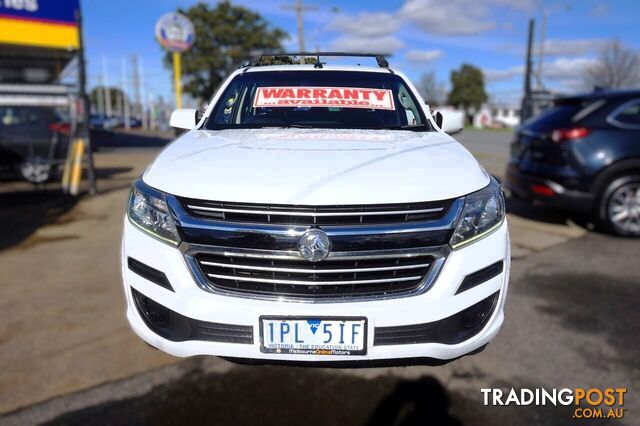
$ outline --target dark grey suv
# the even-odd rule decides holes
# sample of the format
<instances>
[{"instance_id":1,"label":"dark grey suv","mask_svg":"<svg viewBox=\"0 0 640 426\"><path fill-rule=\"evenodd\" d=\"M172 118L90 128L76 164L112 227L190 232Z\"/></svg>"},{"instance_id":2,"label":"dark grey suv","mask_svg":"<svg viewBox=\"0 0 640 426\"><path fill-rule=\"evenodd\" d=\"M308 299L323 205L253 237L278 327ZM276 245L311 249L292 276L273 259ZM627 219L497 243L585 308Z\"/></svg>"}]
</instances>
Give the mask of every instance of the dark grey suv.
<instances>
[{"instance_id":1,"label":"dark grey suv","mask_svg":"<svg viewBox=\"0 0 640 426\"><path fill-rule=\"evenodd\" d=\"M511 160L508 166L505 187L518 197L538 201L546 205L594 215L600 225L617 234L627 236L640 236L640 90L632 91L604 91L557 99L553 107L524 123L517 131L515 140L512 144Z\"/></svg>"}]
</instances>

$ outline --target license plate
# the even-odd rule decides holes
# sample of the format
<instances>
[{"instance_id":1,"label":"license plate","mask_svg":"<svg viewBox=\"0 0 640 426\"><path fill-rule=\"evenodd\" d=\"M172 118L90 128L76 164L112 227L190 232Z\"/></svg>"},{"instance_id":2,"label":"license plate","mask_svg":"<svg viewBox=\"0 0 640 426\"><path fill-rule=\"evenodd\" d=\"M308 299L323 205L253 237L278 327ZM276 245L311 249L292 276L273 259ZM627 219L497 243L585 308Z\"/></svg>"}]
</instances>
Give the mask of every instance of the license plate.
<instances>
[{"instance_id":1,"label":"license plate","mask_svg":"<svg viewBox=\"0 0 640 426\"><path fill-rule=\"evenodd\" d=\"M260 326L261 350L264 353L272 353L298 355L366 355L367 329L367 320L363 317L260 317Z\"/></svg>"}]
</instances>

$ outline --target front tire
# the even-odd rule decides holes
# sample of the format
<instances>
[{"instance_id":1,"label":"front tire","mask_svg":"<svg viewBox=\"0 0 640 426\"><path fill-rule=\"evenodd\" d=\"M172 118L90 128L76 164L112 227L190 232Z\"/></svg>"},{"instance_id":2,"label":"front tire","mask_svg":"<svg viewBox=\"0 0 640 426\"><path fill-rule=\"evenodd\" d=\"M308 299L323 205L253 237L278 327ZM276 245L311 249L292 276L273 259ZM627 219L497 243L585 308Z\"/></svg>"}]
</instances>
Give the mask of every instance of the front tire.
<instances>
[{"instance_id":1,"label":"front tire","mask_svg":"<svg viewBox=\"0 0 640 426\"><path fill-rule=\"evenodd\" d=\"M599 209L599 215L602 223L607 230L617 235L629 237L640 237L640 173L615 178L607 187L600 198Z\"/></svg>"}]
</instances>

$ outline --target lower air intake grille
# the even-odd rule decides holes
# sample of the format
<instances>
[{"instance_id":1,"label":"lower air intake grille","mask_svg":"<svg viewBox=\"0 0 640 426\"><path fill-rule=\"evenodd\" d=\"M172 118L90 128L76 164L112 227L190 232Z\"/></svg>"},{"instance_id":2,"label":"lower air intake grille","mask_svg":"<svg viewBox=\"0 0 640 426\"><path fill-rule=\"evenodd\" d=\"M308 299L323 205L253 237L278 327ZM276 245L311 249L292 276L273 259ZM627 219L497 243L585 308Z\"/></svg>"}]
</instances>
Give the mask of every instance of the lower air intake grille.
<instances>
[{"instance_id":1,"label":"lower air intake grille","mask_svg":"<svg viewBox=\"0 0 640 426\"><path fill-rule=\"evenodd\" d=\"M472 337L480 332L488 322L494 311L501 292L497 292L462 311L451 316L434 322L399 326L381 327L376 327L374 333L374 346L431 343L458 344Z\"/></svg>"},{"instance_id":2,"label":"lower air intake grille","mask_svg":"<svg viewBox=\"0 0 640 426\"><path fill-rule=\"evenodd\" d=\"M196 262L211 286L226 291L276 296L289 296L303 298L329 298L394 295L414 291L421 285L434 262L433 256L427 254L415 253L410 256L387 257L350 260L344 258L328 259L315 263L309 262L303 259L272 259L237 257L230 253L210 254L195 255Z\"/></svg>"},{"instance_id":3,"label":"lower air intake grille","mask_svg":"<svg viewBox=\"0 0 640 426\"><path fill-rule=\"evenodd\" d=\"M153 332L170 341L181 342L190 340L245 344L253 344L253 327L241 325L207 322L187 317L175 312L147 297L135 289L131 288L136 307L143 321Z\"/></svg>"}]
</instances>

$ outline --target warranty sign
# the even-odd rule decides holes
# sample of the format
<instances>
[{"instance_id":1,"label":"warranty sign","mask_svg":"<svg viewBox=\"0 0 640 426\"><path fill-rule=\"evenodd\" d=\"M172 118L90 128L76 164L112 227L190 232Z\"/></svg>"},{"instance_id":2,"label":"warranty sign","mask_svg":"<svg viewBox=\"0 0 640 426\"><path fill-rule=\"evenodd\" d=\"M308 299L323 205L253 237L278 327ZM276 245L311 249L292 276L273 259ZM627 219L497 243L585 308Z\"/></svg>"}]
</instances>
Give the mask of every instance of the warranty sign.
<instances>
[{"instance_id":1,"label":"warranty sign","mask_svg":"<svg viewBox=\"0 0 640 426\"><path fill-rule=\"evenodd\" d=\"M392 91L387 89L339 87L317 87L286 86L282 87L258 87L253 106L258 107L333 107L395 110Z\"/></svg>"}]
</instances>

